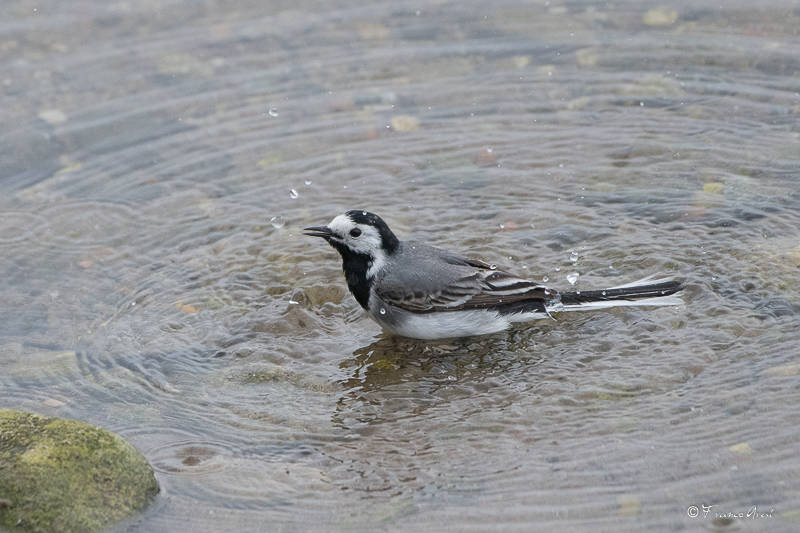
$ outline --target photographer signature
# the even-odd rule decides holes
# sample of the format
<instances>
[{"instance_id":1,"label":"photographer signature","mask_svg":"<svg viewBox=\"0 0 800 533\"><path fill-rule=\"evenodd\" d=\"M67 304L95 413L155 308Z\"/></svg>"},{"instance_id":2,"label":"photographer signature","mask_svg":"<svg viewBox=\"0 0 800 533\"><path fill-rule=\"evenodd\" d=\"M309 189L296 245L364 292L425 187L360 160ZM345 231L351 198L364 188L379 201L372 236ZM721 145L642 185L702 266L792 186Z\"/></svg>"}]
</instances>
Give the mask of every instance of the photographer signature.
<instances>
[{"instance_id":1,"label":"photographer signature","mask_svg":"<svg viewBox=\"0 0 800 533\"><path fill-rule=\"evenodd\" d=\"M691 518L700 518L707 519L710 515L712 519L749 519L774 518L775 509L771 507L769 511L760 511L756 504L746 511L740 512L712 512L712 505L701 504L699 507L695 505L690 505L687 509L687 515Z\"/></svg>"}]
</instances>

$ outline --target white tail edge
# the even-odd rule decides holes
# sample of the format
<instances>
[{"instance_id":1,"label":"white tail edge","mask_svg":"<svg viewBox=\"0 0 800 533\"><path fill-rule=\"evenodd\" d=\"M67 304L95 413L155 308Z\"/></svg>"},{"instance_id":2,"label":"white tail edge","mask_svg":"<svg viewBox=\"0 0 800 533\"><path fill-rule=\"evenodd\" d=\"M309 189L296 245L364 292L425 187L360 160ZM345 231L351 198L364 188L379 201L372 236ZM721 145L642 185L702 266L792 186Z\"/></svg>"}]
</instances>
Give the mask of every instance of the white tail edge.
<instances>
[{"instance_id":1,"label":"white tail edge","mask_svg":"<svg viewBox=\"0 0 800 533\"><path fill-rule=\"evenodd\" d=\"M672 295L668 296L661 296L636 300L611 300L605 301L587 302L575 304L563 304L559 302L546 307L549 312L579 311L603 309L615 307L650 306L675 306L684 304L683 300L679 297ZM626 288L634 285L620 287Z\"/></svg>"}]
</instances>

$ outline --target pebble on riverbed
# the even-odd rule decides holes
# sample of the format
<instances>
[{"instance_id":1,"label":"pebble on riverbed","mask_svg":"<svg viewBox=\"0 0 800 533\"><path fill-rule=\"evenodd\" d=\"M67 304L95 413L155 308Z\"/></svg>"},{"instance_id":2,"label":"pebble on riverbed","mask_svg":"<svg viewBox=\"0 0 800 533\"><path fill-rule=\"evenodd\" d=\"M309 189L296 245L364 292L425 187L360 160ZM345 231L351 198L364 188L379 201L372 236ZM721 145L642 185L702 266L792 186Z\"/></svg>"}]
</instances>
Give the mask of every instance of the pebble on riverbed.
<instances>
[{"instance_id":1,"label":"pebble on riverbed","mask_svg":"<svg viewBox=\"0 0 800 533\"><path fill-rule=\"evenodd\" d=\"M63 124L67 121L67 117L65 113L58 109L46 109L41 111L38 115L40 119L46 122L51 125L59 125Z\"/></svg>"},{"instance_id":2,"label":"pebble on riverbed","mask_svg":"<svg viewBox=\"0 0 800 533\"><path fill-rule=\"evenodd\" d=\"M185 304L181 301L180 301L175 304L181 311L182 311L187 314L194 314L198 312L199 310L194 306L190 304Z\"/></svg>"},{"instance_id":3,"label":"pebble on riverbed","mask_svg":"<svg viewBox=\"0 0 800 533\"><path fill-rule=\"evenodd\" d=\"M620 516L634 516L639 513L641 506L640 496L634 494L623 494L617 497L617 502L619 506L619 512Z\"/></svg>"},{"instance_id":4,"label":"pebble on riverbed","mask_svg":"<svg viewBox=\"0 0 800 533\"><path fill-rule=\"evenodd\" d=\"M490 148L484 148L479 151L473 158L473 163L478 166L493 166L497 164L498 157L494 150Z\"/></svg>"},{"instance_id":5,"label":"pebble on riverbed","mask_svg":"<svg viewBox=\"0 0 800 533\"><path fill-rule=\"evenodd\" d=\"M655 8L656 9L651 9L644 13L642 21L645 25L652 26L666 26L674 24L678 19L678 13L675 9Z\"/></svg>"},{"instance_id":6,"label":"pebble on riverbed","mask_svg":"<svg viewBox=\"0 0 800 533\"><path fill-rule=\"evenodd\" d=\"M796 267L800 267L800 244L790 250L788 254L788 259L790 264L794 265Z\"/></svg>"},{"instance_id":7,"label":"pebble on riverbed","mask_svg":"<svg viewBox=\"0 0 800 533\"><path fill-rule=\"evenodd\" d=\"M738 444L733 445L728 448L730 452L741 455L750 455L754 452L752 448L748 442L743 442Z\"/></svg>"},{"instance_id":8,"label":"pebble on riverbed","mask_svg":"<svg viewBox=\"0 0 800 533\"><path fill-rule=\"evenodd\" d=\"M800 363L780 365L768 368L764 370L762 374L767 376L776 377L781 377L794 376L800 374Z\"/></svg>"},{"instance_id":9,"label":"pebble on riverbed","mask_svg":"<svg viewBox=\"0 0 800 533\"><path fill-rule=\"evenodd\" d=\"M254 363L234 371L227 376L227 380L245 385L289 384L300 389L316 392L331 393L340 391L338 387L333 383L323 378L304 374L292 371L277 365L262 363Z\"/></svg>"},{"instance_id":10,"label":"pebble on riverbed","mask_svg":"<svg viewBox=\"0 0 800 533\"><path fill-rule=\"evenodd\" d=\"M415 117L403 115L393 116L390 123L392 128L394 131L403 132L415 131L419 129L419 119Z\"/></svg>"}]
</instances>

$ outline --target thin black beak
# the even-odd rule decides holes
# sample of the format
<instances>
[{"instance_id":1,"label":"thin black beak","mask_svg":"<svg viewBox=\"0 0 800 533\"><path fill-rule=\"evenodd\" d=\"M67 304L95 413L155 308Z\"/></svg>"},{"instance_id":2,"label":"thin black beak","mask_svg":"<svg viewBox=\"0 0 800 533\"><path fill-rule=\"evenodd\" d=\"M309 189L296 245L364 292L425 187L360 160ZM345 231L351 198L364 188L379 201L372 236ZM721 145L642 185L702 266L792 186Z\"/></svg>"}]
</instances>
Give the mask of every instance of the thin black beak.
<instances>
[{"instance_id":1,"label":"thin black beak","mask_svg":"<svg viewBox=\"0 0 800 533\"><path fill-rule=\"evenodd\" d=\"M308 227L303 230L304 234L308 236L313 236L326 238L332 236L332 231L326 226L319 227Z\"/></svg>"}]
</instances>

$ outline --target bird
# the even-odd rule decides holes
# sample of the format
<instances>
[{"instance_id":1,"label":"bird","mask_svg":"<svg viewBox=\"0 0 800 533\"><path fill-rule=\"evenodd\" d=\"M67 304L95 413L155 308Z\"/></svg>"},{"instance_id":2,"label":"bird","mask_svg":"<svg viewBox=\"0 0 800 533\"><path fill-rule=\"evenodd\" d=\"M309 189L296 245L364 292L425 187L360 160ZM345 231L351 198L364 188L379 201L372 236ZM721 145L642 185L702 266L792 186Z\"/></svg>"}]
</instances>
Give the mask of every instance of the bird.
<instances>
[{"instance_id":1,"label":"bird","mask_svg":"<svg viewBox=\"0 0 800 533\"><path fill-rule=\"evenodd\" d=\"M508 329L513 324L551 317L552 312L599 309L620 306L650 306L679 305L683 303L675 294L683 289L682 283L673 279L651 276L629 284L599 290L561 292L532 280L522 278L498 268L493 264L415 241L400 241L379 215L363 210L350 210L335 217L325 226L308 227L303 230L304 235L323 238L340 254L345 278L350 292L370 317L389 333L415 339L430 340L492 334Z\"/></svg>"}]
</instances>

